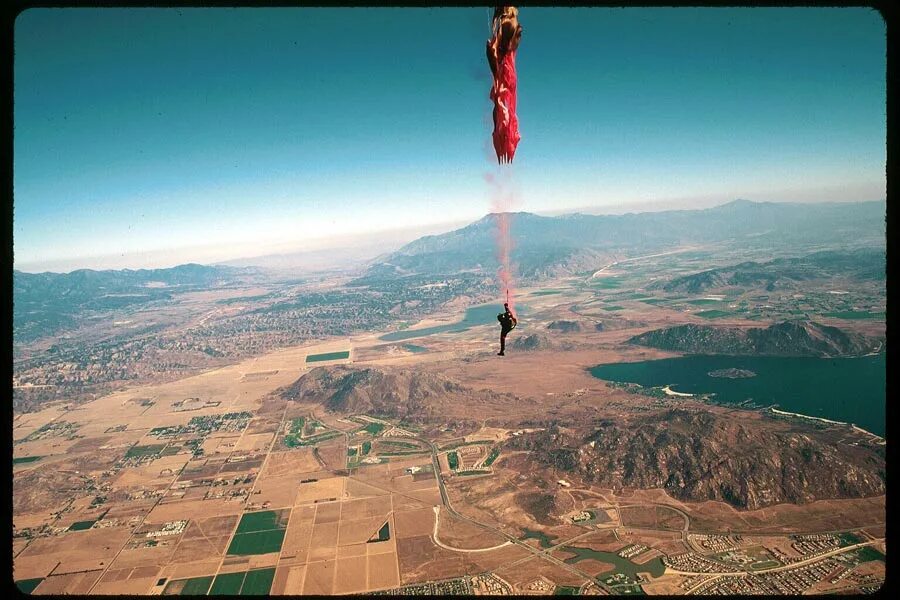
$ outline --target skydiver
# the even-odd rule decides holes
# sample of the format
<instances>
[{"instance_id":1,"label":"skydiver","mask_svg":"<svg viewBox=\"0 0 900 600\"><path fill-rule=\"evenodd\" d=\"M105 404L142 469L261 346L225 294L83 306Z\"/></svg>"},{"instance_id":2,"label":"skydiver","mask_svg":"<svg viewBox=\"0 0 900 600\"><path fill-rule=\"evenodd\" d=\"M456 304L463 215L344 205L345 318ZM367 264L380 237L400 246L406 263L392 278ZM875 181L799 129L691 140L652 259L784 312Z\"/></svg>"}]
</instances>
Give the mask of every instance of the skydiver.
<instances>
[{"instance_id":1,"label":"skydiver","mask_svg":"<svg viewBox=\"0 0 900 600\"><path fill-rule=\"evenodd\" d=\"M505 356L505 340L508 333L517 326L517 319L510 311L508 303L504 303L505 312L498 314L497 318L501 325L500 342L500 351L497 356Z\"/></svg>"}]
</instances>

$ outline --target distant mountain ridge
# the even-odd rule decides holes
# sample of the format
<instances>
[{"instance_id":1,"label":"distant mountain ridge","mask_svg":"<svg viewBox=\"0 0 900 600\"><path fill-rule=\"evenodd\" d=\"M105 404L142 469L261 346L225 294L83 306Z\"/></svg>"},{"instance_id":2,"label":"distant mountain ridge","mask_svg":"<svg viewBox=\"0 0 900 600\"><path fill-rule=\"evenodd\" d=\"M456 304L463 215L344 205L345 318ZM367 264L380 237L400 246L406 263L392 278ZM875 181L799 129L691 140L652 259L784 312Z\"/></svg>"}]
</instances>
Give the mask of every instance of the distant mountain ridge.
<instances>
[{"instance_id":1,"label":"distant mountain ridge","mask_svg":"<svg viewBox=\"0 0 900 600\"><path fill-rule=\"evenodd\" d=\"M129 270L99 270L82 269L66 273L29 273L13 270L13 299L14 337L19 341L28 341L59 330L75 326L78 312L84 310L106 310L171 298L172 291L186 291L193 288L206 289L257 273L259 269L210 266L191 263L170 268Z\"/></svg>"},{"instance_id":2,"label":"distant mountain ridge","mask_svg":"<svg viewBox=\"0 0 900 600\"><path fill-rule=\"evenodd\" d=\"M586 271L599 266L613 253L645 252L694 243L707 243L737 240L759 244L794 242L811 244L826 239L833 243L854 244L864 240L883 244L886 202L799 204L737 200L714 208L610 215L573 214L554 217L546 217L524 212L511 213L510 224L513 240L512 259L521 277L553 276ZM490 214L467 226L447 233L422 237L408 244L372 266L370 273L384 277L400 277L413 272L445 273L473 269L493 271L499 266L495 254L496 214Z\"/></svg>"},{"instance_id":3,"label":"distant mountain ridge","mask_svg":"<svg viewBox=\"0 0 900 600\"><path fill-rule=\"evenodd\" d=\"M765 328L753 328L719 327L708 325L686 324L651 331L629 338L628 343L666 350L695 354L713 354L783 356L807 356L824 357L857 356L882 348L882 340L855 333L849 333L837 328L810 321L782 321Z\"/></svg>"},{"instance_id":4,"label":"distant mountain ridge","mask_svg":"<svg viewBox=\"0 0 900 600\"><path fill-rule=\"evenodd\" d=\"M882 279L886 277L886 255L883 249L864 248L845 252L831 251L818 252L798 258L781 258L762 263L749 261L735 265L726 266L651 284L647 289L662 289L667 292L696 294L711 289L733 286L745 287L761 285L767 291L787 287L802 281L839 276L846 276L858 279Z\"/></svg>"}]
</instances>

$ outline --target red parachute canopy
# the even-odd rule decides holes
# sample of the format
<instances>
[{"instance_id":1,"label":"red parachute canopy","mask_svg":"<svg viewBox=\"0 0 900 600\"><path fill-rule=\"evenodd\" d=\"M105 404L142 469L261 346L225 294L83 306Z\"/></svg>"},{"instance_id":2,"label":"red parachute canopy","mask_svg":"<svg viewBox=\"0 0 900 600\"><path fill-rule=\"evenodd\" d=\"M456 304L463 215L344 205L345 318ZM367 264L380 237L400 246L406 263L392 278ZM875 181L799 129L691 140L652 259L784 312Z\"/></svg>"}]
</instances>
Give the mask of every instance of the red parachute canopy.
<instances>
[{"instance_id":1,"label":"red parachute canopy","mask_svg":"<svg viewBox=\"0 0 900 600\"><path fill-rule=\"evenodd\" d=\"M487 58L493 77L493 83L490 93L490 97L494 104L493 117L493 144L500 164L512 162L520 137L516 112L516 95L517 79L515 63L515 57L521 37L522 29L518 22L518 10L510 5L496 8L492 22L493 36L487 41Z\"/></svg>"}]
</instances>

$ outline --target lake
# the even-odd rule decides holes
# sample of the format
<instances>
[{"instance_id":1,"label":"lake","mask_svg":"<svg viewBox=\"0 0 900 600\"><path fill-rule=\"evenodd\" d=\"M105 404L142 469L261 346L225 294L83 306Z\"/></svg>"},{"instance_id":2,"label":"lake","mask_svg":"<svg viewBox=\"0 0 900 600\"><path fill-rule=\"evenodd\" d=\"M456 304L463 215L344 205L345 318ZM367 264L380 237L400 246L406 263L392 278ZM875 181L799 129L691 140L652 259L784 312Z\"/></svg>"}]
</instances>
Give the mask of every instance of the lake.
<instances>
[{"instance_id":1,"label":"lake","mask_svg":"<svg viewBox=\"0 0 900 600\"><path fill-rule=\"evenodd\" d=\"M600 551L582 547L564 546L562 550L573 555L565 559L564 563L574 564L583 560L591 559L600 562L613 564L613 568L596 575L601 578L612 573L623 573L632 579L636 581L638 572L648 572L654 577L660 577L665 570L665 566L659 557L651 560L644 564L637 564L612 552Z\"/></svg>"},{"instance_id":2,"label":"lake","mask_svg":"<svg viewBox=\"0 0 900 600\"><path fill-rule=\"evenodd\" d=\"M765 357L695 355L648 361L599 365L589 370L595 377L609 381L635 383L645 387L669 386L672 391L695 394L713 393L715 402L726 404L739 404L748 400L759 406L777 405L780 410L855 424L880 436L885 436L886 384L886 365L885 352L874 356L851 358ZM754 377L743 378L711 377L708 373L726 369L740 369L756 373Z\"/></svg>"},{"instance_id":3,"label":"lake","mask_svg":"<svg viewBox=\"0 0 900 600\"><path fill-rule=\"evenodd\" d=\"M502 303L491 303L471 307L467 309L462 320L458 322L411 330L406 329L388 333L378 338L383 341L400 341L432 335L438 333L466 331L474 326L485 325L495 325L499 336L499 323L496 318L498 314L503 312ZM528 314L528 309L526 305L516 307L517 318Z\"/></svg>"}]
</instances>

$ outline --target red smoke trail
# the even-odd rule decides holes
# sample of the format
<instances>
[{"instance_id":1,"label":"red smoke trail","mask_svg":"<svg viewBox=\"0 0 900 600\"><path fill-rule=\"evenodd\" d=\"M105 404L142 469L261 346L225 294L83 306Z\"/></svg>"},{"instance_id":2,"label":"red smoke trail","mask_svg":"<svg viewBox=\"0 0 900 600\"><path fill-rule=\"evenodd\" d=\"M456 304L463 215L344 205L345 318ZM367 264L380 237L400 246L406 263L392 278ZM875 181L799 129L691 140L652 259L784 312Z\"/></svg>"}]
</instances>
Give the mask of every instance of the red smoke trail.
<instances>
[{"instance_id":1,"label":"red smoke trail","mask_svg":"<svg viewBox=\"0 0 900 600\"><path fill-rule=\"evenodd\" d=\"M489 96L493 104L492 120L493 126L492 140L498 163L511 165L520 137L516 112L517 96L517 77L515 60L522 34L522 28L519 24L517 7L511 6L499 6L495 9L491 23L491 36L486 45L486 56L493 80ZM509 261L512 248L511 227L511 213L516 197L511 178L511 171L501 171L499 178L489 174L485 176L492 189L492 212L496 223L495 233L497 256L500 266L498 273L501 295L508 304L511 312L515 315L515 291L513 275L516 267Z\"/></svg>"},{"instance_id":2,"label":"red smoke trail","mask_svg":"<svg viewBox=\"0 0 900 600\"><path fill-rule=\"evenodd\" d=\"M517 266L511 262L511 254L513 247L511 232L512 219L513 215L511 211L518 205L516 192L511 172L508 167L503 169L496 175L489 173L485 174L485 178L491 189L491 212L494 218L495 226L494 232L496 247L497 259L500 265L497 272L499 289L500 294L504 301L509 303L511 312L515 315L515 283L514 274Z\"/></svg>"}]
</instances>

